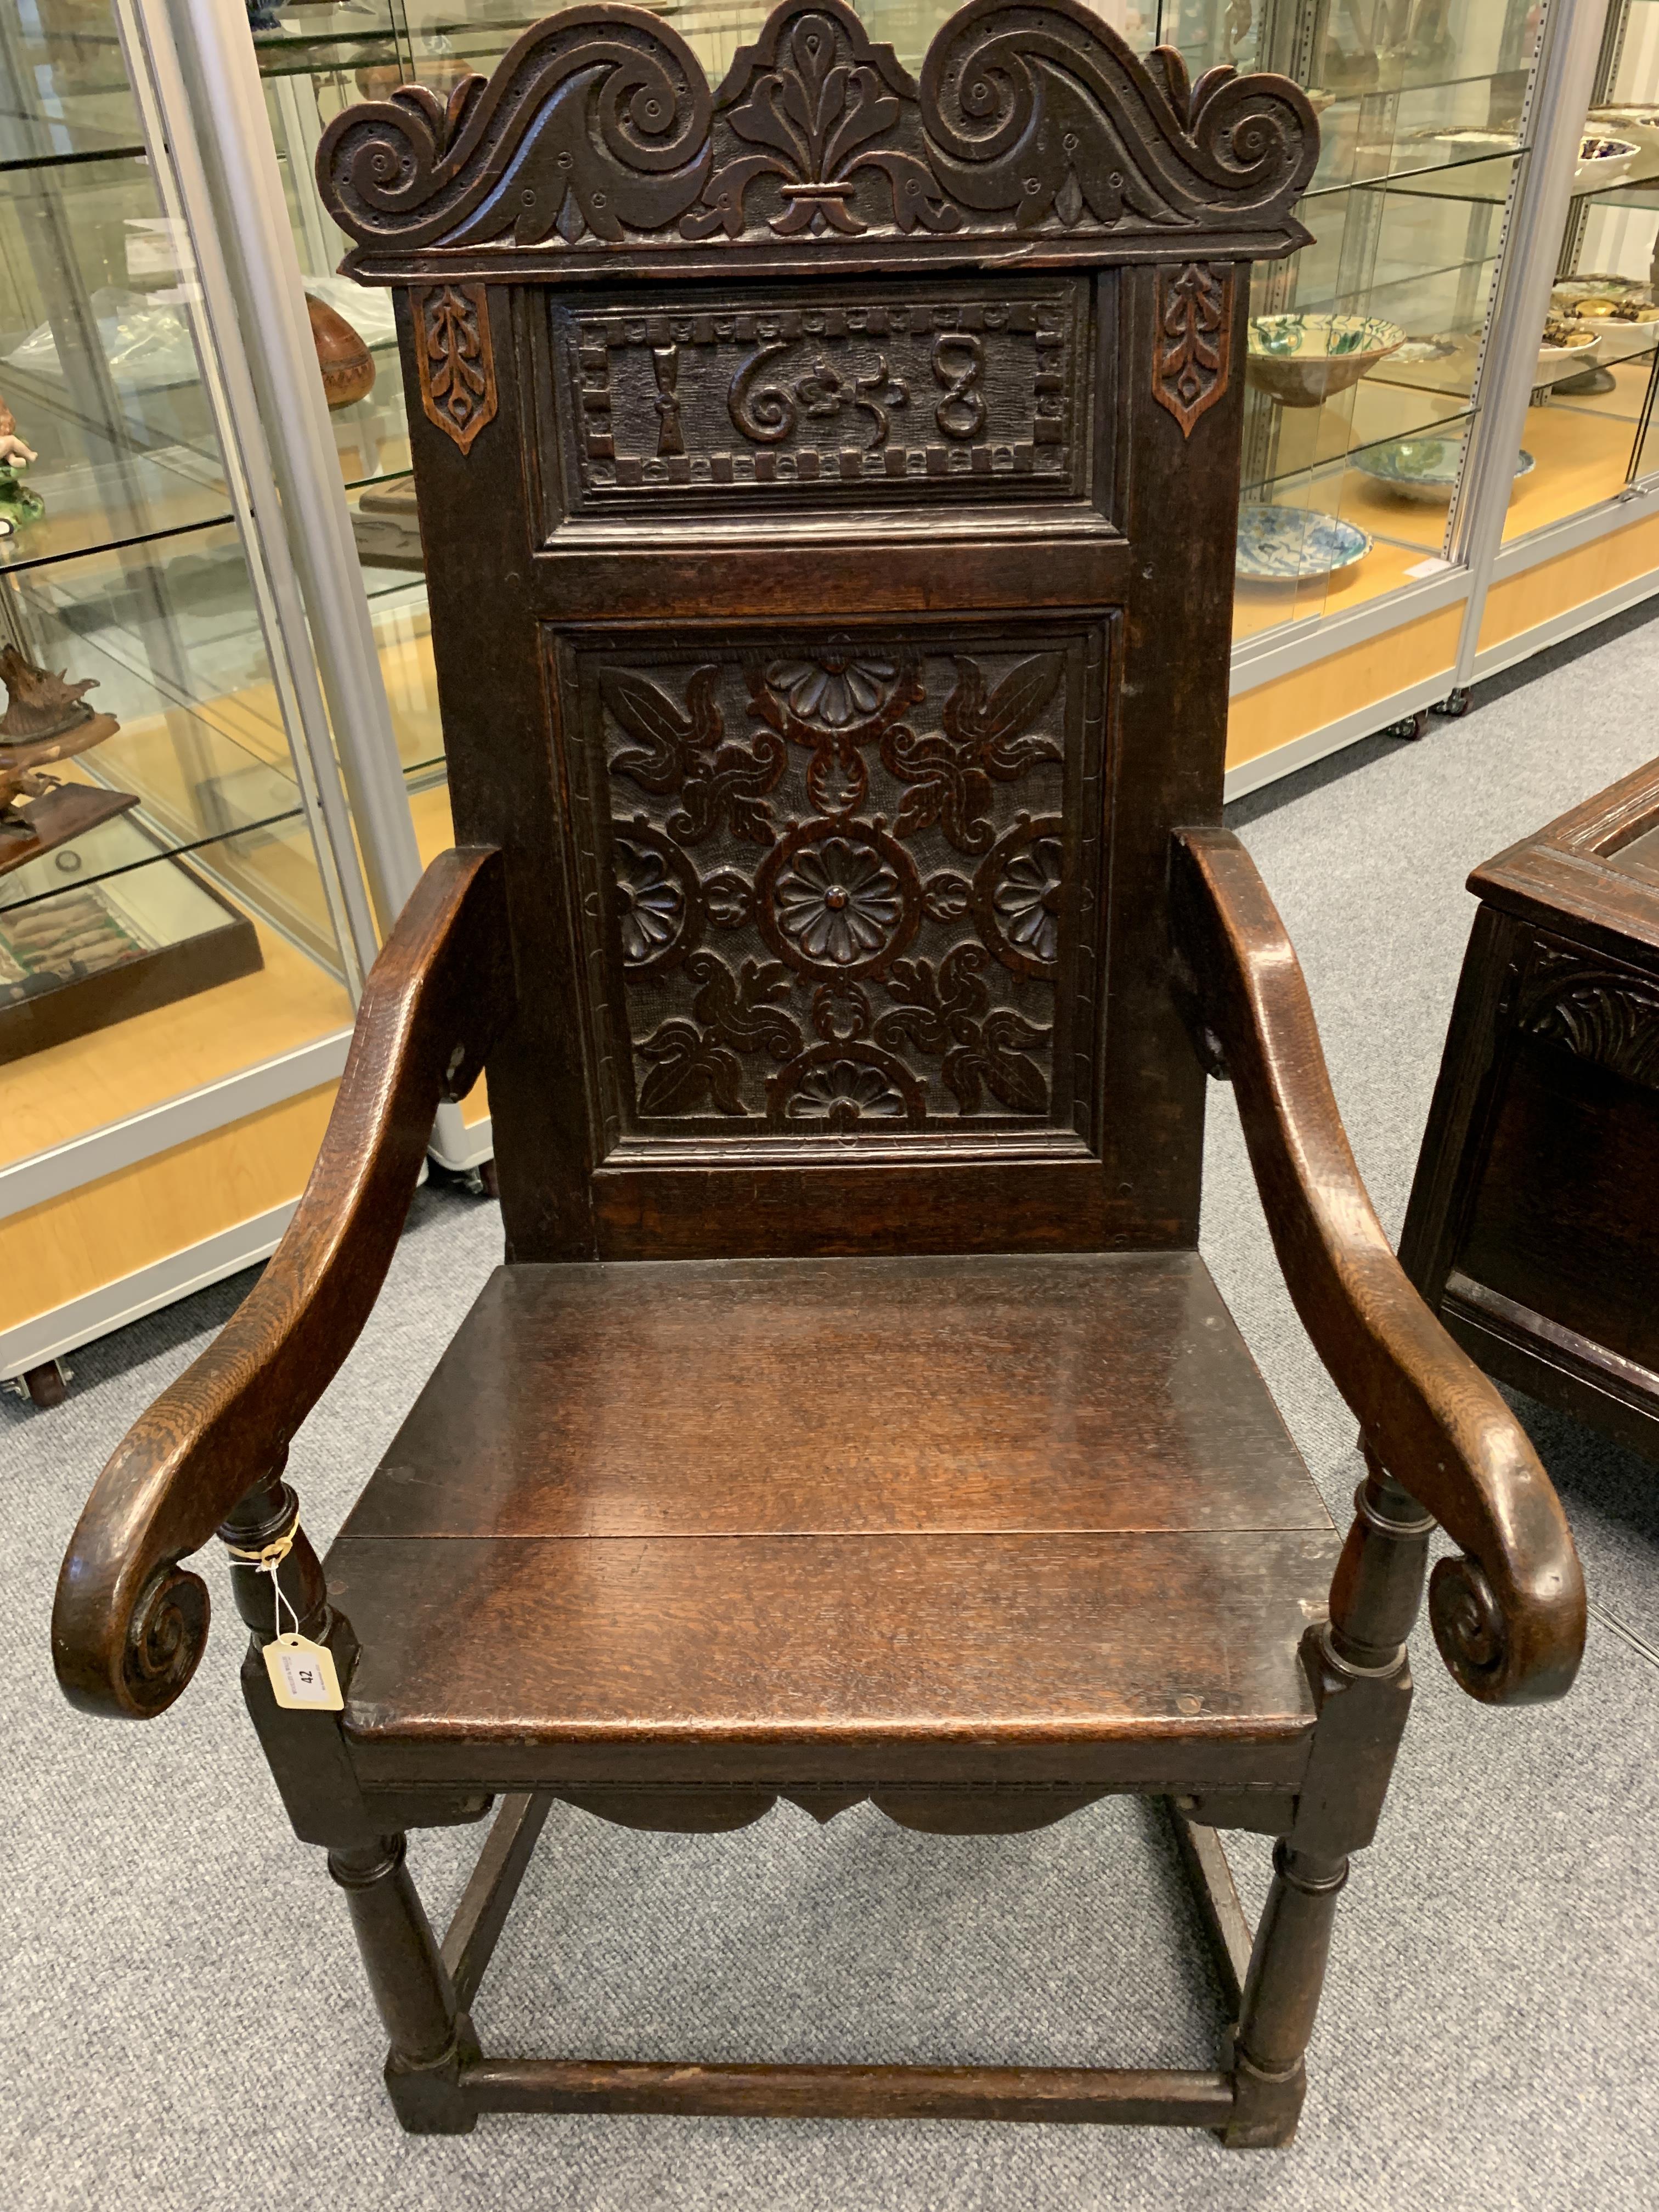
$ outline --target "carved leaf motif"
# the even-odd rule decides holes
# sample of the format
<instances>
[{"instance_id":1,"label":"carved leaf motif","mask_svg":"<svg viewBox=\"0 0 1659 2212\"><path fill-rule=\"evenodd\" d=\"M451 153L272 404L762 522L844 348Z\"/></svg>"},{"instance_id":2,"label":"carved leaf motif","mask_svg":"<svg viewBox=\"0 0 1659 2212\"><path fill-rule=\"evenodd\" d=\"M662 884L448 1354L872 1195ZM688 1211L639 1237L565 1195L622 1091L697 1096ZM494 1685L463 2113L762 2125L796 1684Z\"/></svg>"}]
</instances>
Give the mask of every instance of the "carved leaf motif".
<instances>
[{"instance_id":1,"label":"carved leaf motif","mask_svg":"<svg viewBox=\"0 0 1659 2212\"><path fill-rule=\"evenodd\" d=\"M638 750L617 753L611 763L612 772L626 775L649 792L661 793L677 789L685 775L696 750L719 743L724 726L712 693L719 671L711 665L694 672L687 684L687 708L684 712L666 692L647 678L625 670L604 669L599 680L605 707L619 726L637 741Z\"/></svg>"},{"instance_id":2,"label":"carved leaf motif","mask_svg":"<svg viewBox=\"0 0 1659 2212\"><path fill-rule=\"evenodd\" d=\"M1063 757L1059 741L1042 734L1023 734L1027 725L1052 702L1065 668L1061 653L1032 655L1007 673L988 698L983 670L971 656L957 655L956 684L941 715L944 733L920 737L904 726L890 732L882 748L882 760L896 779L910 786L898 817L897 833L902 837L939 823L957 849L970 854L987 852L995 835L989 817L992 779L1015 781L1039 763Z\"/></svg>"},{"instance_id":3,"label":"carved leaf motif","mask_svg":"<svg viewBox=\"0 0 1659 2212\"><path fill-rule=\"evenodd\" d=\"M1063 656L1056 652L1030 657L1006 674L987 699L982 672L978 664L968 656L957 656L957 684L942 714L944 726L948 733L979 745L987 765L998 774L998 749L1023 731L1051 702L1064 671ZM1044 748L1008 771L1015 776L1036 758L1058 758L1060 748L1047 738L1036 741Z\"/></svg>"},{"instance_id":4,"label":"carved leaf motif","mask_svg":"<svg viewBox=\"0 0 1659 2212\"><path fill-rule=\"evenodd\" d=\"M965 854L984 853L993 842L994 831L988 812L991 799L990 779L966 757L967 749L942 736L919 737L904 726L898 726L883 740L882 760L897 779L909 786L896 823L896 834L902 839L939 823L953 846Z\"/></svg>"},{"instance_id":5,"label":"carved leaf motif","mask_svg":"<svg viewBox=\"0 0 1659 2212\"><path fill-rule=\"evenodd\" d=\"M1052 1031L1031 1024L1010 1008L988 1009L988 992L980 973L988 961L983 947L969 943L953 949L936 973L927 960L896 962L888 981L889 994L900 1003L875 1025L875 1043L892 1051L908 1042L930 1055L943 1055L942 1076L964 1115L981 1110L985 1088L1011 1112L1040 1116L1048 1109L1048 1089L1041 1072L1023 1054L1048 1043Z\"/></svg>"},{"instance_id":6,"label":"carved leaf motif","mask_svg":"<svg viewBox=\"0 0 1659 2212\"><path fill-rule=\"evenodd\" d=\"M635 1048L642 1058L654 1064L639 1091L639 1109L642 1115L655 1116L695 1112L708 1098L720 1113L742 1116L745 1112L740 1093L741 1071L736 1057L708 1037L691 1022L676 1018L664 1022L650 1038L640 1042Z\"/></svg>"},{"instance_id":7,"label":"carved leaf motif","mask_svg":"<svg viewBox=\"0 0 1659 2212\"><path fill-rule=\"evenodd\" d=\"M850 72L848 82L856 96L846 105L841 121L824 149L823 167L826 176L837 176L848 154L896 126L902 112L898 100L881 94L876 73L866 66Z\"/></svg>"},{"instance_id":8,"label":"carved leaf motif","mask_svg":"<svg viewBox=\"0 0 1659 2212\"><path fill-rule=\"evenodd\" d=\"M700 761L687 773L681 792L685 811L669 817L668 834L688 844L702 841L724 821L735 836L765 847L775 843L776 834L766 798L782 776L787 757L783 744L768 732L755 732L752 747L733 742L721 745L711 761Z\"/></svg>"},{"instance_id":9,"label":"carved leaf motif","mask_svg":"<svg viewBox=\"0 0 1659 2212\"><path fill-rule=\"evenodd\" d=\"M1035 1025L1011 1009L995 1009L983 1026L984 1054L981 1068L988 1088L1010 1111L1034 1115L1048 1111L1048 1087L1039 1069L1023 1055L1028 1051L1048 1045L1052 1030Z\"/></svg>"},{"instance_id":10,"label":"carved leaf motif","mask_svg":"<svg viewBox=\"0 0 1659 2212\"><path fill-rule=\"evenodd\" d=\"M1522 1025L1528 1031L1645 1089L1659 1089L1659 994L1634 977L1585 969L1581 957L1541 946L1534 959L1534 975L1552 979L1551 985L1533 1004Z\"/></svg>"},{"instance_id":11,"label":"carved leaf motif","mask_svg":"<svg viewBox=\"0 0 1659 2212\"><path fill-rule=\"evenodd\" d=\"M1200 416L1225 394L1229 373L1234 279L1231 267L1218 271L1200 261L1158 270L1157 313L1158 331L1153 378L1154 396L1176 418L1187 438Z\"/></svg>"},{"instance_id":12,"label":"carved leaf motif","mask_svg":"<svg viewBox=\"0 0 1659 2212\"><path fill-rule=\"evenodd\" d=\"M797 1024L776 1010L775 1001L788 1000L793 986L789 970L781 963L744 960L737 978L717 956L702 951L686 961L687 971L701 986L693 1000L693 1014L721 1041L742 1053L764 1050L779 1060L787 1060L802 1049L804 1041Z\"/></svg>"}]
</instances>

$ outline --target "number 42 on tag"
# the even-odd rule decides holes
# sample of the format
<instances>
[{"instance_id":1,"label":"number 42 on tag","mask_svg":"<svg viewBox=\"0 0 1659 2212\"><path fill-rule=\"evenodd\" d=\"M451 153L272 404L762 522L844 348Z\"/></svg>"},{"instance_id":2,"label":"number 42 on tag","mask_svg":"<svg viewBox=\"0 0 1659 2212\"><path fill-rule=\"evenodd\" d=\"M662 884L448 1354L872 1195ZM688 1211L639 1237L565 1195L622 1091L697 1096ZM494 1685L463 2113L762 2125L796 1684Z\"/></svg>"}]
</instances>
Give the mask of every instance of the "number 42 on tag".
<instances>
[{"instance_id":1,"label":"number 42 on tag","mask_svg":"<svg viewBox=\"0 0 1659 2212\"><path fill-rule=\"evenodd\" d=\"M286 1710L341 1711L344 1707L333 1658L327 1649L295 1633L280 1636L264 1647L264 1658L276 1705Z\"/></svg>"}]
</instances>

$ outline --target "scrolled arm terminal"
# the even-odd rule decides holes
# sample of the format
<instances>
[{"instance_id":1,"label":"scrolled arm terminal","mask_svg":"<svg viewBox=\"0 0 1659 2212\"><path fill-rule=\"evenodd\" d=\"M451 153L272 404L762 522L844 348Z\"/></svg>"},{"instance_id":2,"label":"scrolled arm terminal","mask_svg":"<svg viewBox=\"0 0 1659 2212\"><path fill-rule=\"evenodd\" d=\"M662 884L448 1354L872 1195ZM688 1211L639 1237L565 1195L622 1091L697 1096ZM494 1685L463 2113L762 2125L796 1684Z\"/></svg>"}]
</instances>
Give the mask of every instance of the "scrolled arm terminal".
<instances>
[{"instance_id":1,"label":"scrolled arm terminal","mask_svg":"<svg viewBox=\"0 0 1659 2212\"><path fill-rule=\"evenodd\" d=\"M345 1359L381 1286L413 1193L439 1101L465 1095L514 1004L501 855L493 848L447 851L426 871L374 965L359 1010L347 1064L317 1162L289 1226L256 1286L213 1343L137 1421L100 1475L70 1545L59 1577L52 1624L54 1666L70 1702L98 1714L145 1719L166 1709L187 1685L206 1643L210 1610L207 1586L178 1562L208 1540L246 1492L282 1466L293 1435Z\"/></svg>"},{"instance_id":2,"label":"scrolled arm terminal","mask_svg":"<svg viewBox=\"0 0 1659 2212\"><path fill-rule=\"evenodd\" d=\"M1235 836L1217 828L1176 832L1173 853L1176 946L1196 1020L1224 1058L1283 1276L1311 1341L1379 1460L1451 1536L1465 1556L1440 1561L1431 1581L1430 1622L1446 1666L1467 1692L1488 1704L1539 1701L1561 1696L1572 1684L1583 1651L1587 1607L1582 1571L1559 1501L1526 1435L1492 1383L1452 1340L1406 1278L1371 1206L1335 1105L1303 974L1279 917L1249 855Z\"/></svg>"}]
</instances>

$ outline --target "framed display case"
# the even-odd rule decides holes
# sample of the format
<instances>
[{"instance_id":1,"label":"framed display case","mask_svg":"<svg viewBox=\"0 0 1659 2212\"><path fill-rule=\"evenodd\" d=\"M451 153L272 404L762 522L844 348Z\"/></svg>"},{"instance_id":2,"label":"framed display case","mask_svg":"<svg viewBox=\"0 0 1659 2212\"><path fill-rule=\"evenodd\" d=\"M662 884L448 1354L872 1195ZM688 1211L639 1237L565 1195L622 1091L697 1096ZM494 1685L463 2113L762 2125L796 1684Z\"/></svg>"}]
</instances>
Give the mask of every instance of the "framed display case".
<instances>
[{"instance_id":1,"label":"framed display case","mask_svg":"<svg viewBox=\"0 0 1659 2212\"><path fill-rule=\"evenodd\" d=\"M1472 670L1477 675L1504 665L1645 594L1659 557L1659 530L1650 505L1659 480L1659 440L1653 433L1659 330L1659 8L1652 0L1614 0L1601 19L1586 99L1579 97L1565 216L1540 225L1539 260L1547 259L1548 284L1538 314L1545 339L1572 346L1583 364L1579 373L1528 394L1524 436L1539 465L1509 513L1494 558Z\"/></svg>"},{"instance_id":2,"label":"framed display case","mask_svg":"<svg viewBox=\"0 0 1659 2212\"><path fill-rule=\"evenodd\" d=\"M64 1388L63 1357L77 1344L270 1251L302 1188L325 1119L374 933L338 769L317 714L307 724L292 647L275 615L281 556L251 529L246 453L226 430L225 371L174 202L176 180L145 120L106 0L3 0L0 26L0 1081L7 1107L0 1157L0 1376L49 1403Z\"/></svg>"}]
</instances>

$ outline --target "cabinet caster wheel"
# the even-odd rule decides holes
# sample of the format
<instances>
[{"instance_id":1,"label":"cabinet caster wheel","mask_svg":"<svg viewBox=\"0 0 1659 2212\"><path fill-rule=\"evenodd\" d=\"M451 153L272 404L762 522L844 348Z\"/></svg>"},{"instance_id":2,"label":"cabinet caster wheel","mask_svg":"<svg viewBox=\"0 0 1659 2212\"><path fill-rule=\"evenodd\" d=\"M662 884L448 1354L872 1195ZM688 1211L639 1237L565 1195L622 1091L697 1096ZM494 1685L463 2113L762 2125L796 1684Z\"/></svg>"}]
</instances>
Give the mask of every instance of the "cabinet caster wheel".
<instances>
[{"instance_id":1,"label":"cabinet caster wheel","mask_svg":"<svg viewBox=\"0 0 1659 2212\"><path fill-rule=\"evenodd\" d=\"M1429 710L1424 708L1413 714L1389 725L1382 734L1402 741L1421 739L1427 732Z\"/></svg>"},{"instance_id":2,"label":"cabinet caster wheel","mask_svg":"<svg viewBox=\"0 0 1659 2212\"><path fill-rule=\"evenodd\" d=\"M1442 701L1434 704L1430 710L1436 715L1448 719L1458 719L1467 714L1472 704L1472 693L1468 687L1455 687Z\"/></svg>"},{"instance_id":3,"label":"cabinet caster wheel","mask_svg":"<svg viewBox=\"0 0 1659 2212\"><path fill-rule=\"evenodd\" d=\"M465 1178L465 1187L471 1195L499 1200L499 1185L493 1157L467 1172Z\"/></svg>"},{"instance_id":4,"label":"cabinet caster wheel","mask_svg":"<svg viewBox=\"0 0 1659 2212\"><path fill-rule=\"evenodd\" d=\"M55 1360L51 1360L26 1371L19 1379L30 1401L40 1410L51 1410L61 1405L66 1397L68 1383L72 1379L71 1371Z\"/></svg>"}]
</instances>

